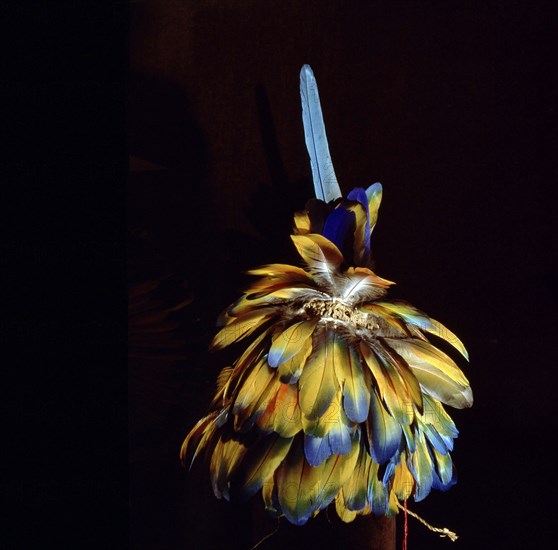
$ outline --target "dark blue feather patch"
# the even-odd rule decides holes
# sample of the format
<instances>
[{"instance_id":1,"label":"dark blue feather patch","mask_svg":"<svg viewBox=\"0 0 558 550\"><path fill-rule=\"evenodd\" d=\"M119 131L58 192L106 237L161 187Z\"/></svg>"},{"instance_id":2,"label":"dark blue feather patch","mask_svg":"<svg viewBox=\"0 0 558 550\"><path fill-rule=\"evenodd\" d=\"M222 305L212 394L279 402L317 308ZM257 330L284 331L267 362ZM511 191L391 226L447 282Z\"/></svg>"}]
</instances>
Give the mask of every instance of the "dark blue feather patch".
<instances>
[{"instance_id":1,"label":"dark blue feather patch","mask_svg":"<svg viewBox=\"0 0 558 550\"><path fill-rule=\"evenodd\" d=\"M323 232L323 236L332 242L343 252L344 246L347 239L348 233L355 221L355 215L342 206L339 206L332 211L327 218L324 224Z\"/></svg>"}]
</instances>

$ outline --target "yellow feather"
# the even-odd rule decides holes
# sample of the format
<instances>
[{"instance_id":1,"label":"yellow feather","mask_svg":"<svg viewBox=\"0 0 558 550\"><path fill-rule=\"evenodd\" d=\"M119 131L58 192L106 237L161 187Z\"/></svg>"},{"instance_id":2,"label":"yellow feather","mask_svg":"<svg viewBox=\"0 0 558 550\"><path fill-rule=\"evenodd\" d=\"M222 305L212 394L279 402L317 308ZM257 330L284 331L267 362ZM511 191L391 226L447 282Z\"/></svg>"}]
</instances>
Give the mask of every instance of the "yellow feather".
<instances>
[{"instance_id":1,"label":"yellow feather","mask_svg":"<svg viewBox=\"0 0 558 550\"><path fill-rule=\"evenodd\" d=\"M253 341L244 352L240 358L236 361L232 372L229 378L226 382L221 390L217 392L211 404L214 407L225 403L229 396L234 395L241 382L253 370L261 356L263 351L264 341L268 335L265 331Z\"/></svg>"},{"instance_id":2,"label":"yellow feather","mask_svg":"<svg viewBox=\"0 0 558 550\"><path fill-rule=\"evenodd\" d=\"M231 439L223 441L222 435L218 440L215 446L210 463L210 477L214 493L217 498L222 498L229 499L229 482L230 478L245 456L247 449L241 442Z\"/></svg>"},{"instance_id":3,"label":"yellow feather","mask_svg":"<svg viewBox=\"0 0 558 550\"><path fill-rule=\"evenodd\" d=\"M207 425L208 421L207 417L206 417L199 420L189 433L188 433L181 446L180 453L180 459L184 466L188 465L187 464L187 460L188 454L192 447L192 446L196 446L196 449L199 448L199 442L204 433L204 430ZM192 466L193 460L190 463L190 467ZM212 413L214 417L216 413Z\"/></svg>"},{"instance_id":4,"label":"yellow feather","mask_svg":"<svg viewBox=\"0 0 558 550\"><path fill-rule=\"evenodd\" d=\"M274 481L273 476L271 476L263 483L262 490L262 496L264 503L266 511L271 514L274 515L279 513L274 501L274 492L276 498L276 493Z\"/></svg>"},{"instance_id":5,"label":"yellow feather","mask_svg":"<svg viewBox=\"0 0 558 550\"><path fill-rule=\"evenodd\" d=\"M238 473L234 480L234 486L239 487L241 496L245 497L249 497L256 493L260 488L270 480L276 470L288 454L293 441L292 438L283 438L276 435L263 438L250 448L250 452L246 456Z\"/></svg>"},{"instance_id":6,"label":"yellow feather","mask_svg":"<svg viewBox=\"0 0 558 550\"><path fill-rule=\"evenodd\" d=\"M436 336L443 339L455 348L469 361L469 356L467 351L463 343L455 334L442 324L434 319L430 318L430 325L429 328L423 327L423 329Z\"/></svg>"},{"instance_id":7,"label":"yellow feather","mask_svg":"<svg viewBox=\"0 0 558 550\"><path fill-rule=\"evenodd\" d=\"M234 369L230 366L227 366L222 369L217 378L216 384L217 392L220 392L225 386L230 379Z\"/></svg>"},{"instance_id":8,"label":"yellow feather","mask_svg":"<svg viewBox=\"0 0 558 550\"><path fill-rule=\"evenodd\" d=\"M312 275L300 268L292 266L287 266L293 269L289 272L279 272L271 276L265 276L253 281L245 291L248 300L252 300L259 299L273 293L286 288L299 287L311 288L315 287L315 282Z\"/></svg>"},{"instance_id":9,"label":"yellow feather","mask_svg":"<svg viewBox=\"0 0 558 550\"><path fill-rule=\"evenodd\" d=\"M409 335L409 328L401 321L396 317L390 314L389 310L378 305L374 303L366 303L359 305L358 309L366 313L376 315L380 317L386 321L390 326L394 328L403 335Z\"/></svg>"},{"instance_id":10,"label":"yellow feather","mask_svg":"<svg viewBox=\"0 0 558 550\"><path fill-rule=\"evenodd\" d=\"M384 353L384 357L389 363L398 372L399 378L402 382L407 393L407 398L410 398L419 411L423 410L422 392L418 381L406 363L400 358L393 353L393 351L384 345L380 347ZM406 339L394 339L391 341L397 341L400 345L401 349L411 342ZM387 339L383 340L387 342Z\"/></svg>"},{"instance_id":11,"label":"yellow feather","mask_svg":"<svg viewBox=\"0 0 558 550\"><path fill-rule=\"evenodd\" d=\"M303 413L301 420L304 433L316 437L323 437L327 435L331 429L341 422L350 427L352 424L347 418L343 411L341 404L342 395L340 389L334 396L329 406L324 413L315 419L309 419Z\"/></svg>"},{"instance_id":12,"label":"yellow feather","mask_svg":"<svg viewBox=\"0 0 558 550\"><path fill-rule=\"evenodd\" d=\"M388 349L378 344L374 344L374 351L381 360L384 371L386 373L387 389L385 400L393 416L397 418L402 424L411 424L414 418L414 405L422 411L422 393L418 381L409 375L408 378L411 384L407 385L405 378L402 376L400 371L404 371L405 366L398 365L398 359Z\"/></svg>"},{"instance_id":13,"label":"yellow feather","mask_svg":"<svg viewBox=\"0 0 558 550\"><path fill-rule=\"evenodd\" d=\"M338 358L335 362L335 369L339 384L342 388L343 396L343 407L349 419L355 422L364 422L368 414L370 403L370 390L367 386L364 374L359 357L355 353L352 346L348 346L343 338L336 339L336 345L338 349Z\"/></svg>"},{"instance_id":14,"label":"yellow feather","mask_svg":"<svg viewBox=\"0 0 558 550\"><path fill-rule=\"evenodd\" d=\"M335 374L334 363L339 352L334 331L326 330L320 335L323 341L315 343L317 350L307 361L299 381L300 395L300 406L303 413L309 420L314 420L323 415L330 405L340 387Z\"/></svg>"},{"instance_id":15,"label":"yellow feather","mask_svg":"<svg viewBox=\"0 0 558 550\"><path fill-rule=\"evenodd\" d=\"M343 522L348 523L352 522L356 518L357 513L348 509L345 505L344 489L342 489L338 494L335 499L335 505L336 511L339 517Z\"/></svg>"},{"instance_id":16,"label":"yellow feather","mask_svg":"<svg viewBox=\"0 0 558 550\"><path fill-rule=\"evenodd\" d=\"M360 446L360 441L356 438L352 443L351 451L347 454L343 455L338 455L332 454L324 463L324 467L319 480L319 484L316 496L320 509L329 504L349 478L353 472L358 461Z\"/></svg>"},{"instance_id":17,"label":"yellow feather","mask_svg":"<svg viewBox=\"0 0 558 550\"><path fill-rule=\"evenodd\" d=\"M390 517L399 512L399 502L396 495L394 491L390 491L389 496L388 506L388 510L386 514L386 517Z\"/></svg>"},{"instance_id":18,"label":"yellow feather","mask_svg":"<svg viewBox=\"0 0 558 550\"><path fill-rule=\"evenodd\" d=\"M333 284L332 274L340 267L343 262L343 257L336 245L321 235L317 234L308 234L306 235L293 235L291 237L299 253L308 266L323 277L327 283Z\"/></svg>"},{"instance_id":19,"label":"yellow feather","mask_svg":"<svg viewBox=\"0 0 558 550\"><path fill-rule=\"evenodd\" d=\"M372 187L367 193L369 200L369 207L370 227L371 233L374 228L377 222L379 209L381 203L382 197L382 187L380 183L375 183Z\"/></svg>"},{"instance_id":20,"label":"yellow feather","mask_svg":"<svg viewBox=\"0 0 558 550\"><path fill-rule=\"evenodd\" d=\"M402 453L399 464L395 468L392 490L400 501L406 500L411 496L414 485L414 479L406 464L406 453Z\"/></svg>"},{"instance_id":21,"label":"yellow feather","mask_svg":"<svg viewBox=\"0 0 558 550\"><path fill-rule=\"evenodd\" d=\"M249 406L245 411L255 422L260 429L265 433L269 433L273 431L274 418L275 414L275 405L278 394L282 385L275 375L271 381L254 404Z\"/></svg>"},{"instance_id":22,"label":"yellow feather","mask_svg":"<svg viewBox=\"0 0 558 550\"><path fill-rule=\"evenodd\" d=\"M285 384L281 384L280 389L277 394L274 406L273 429L283 437L291 437L302 430L301 413L298 401L298 390L295 385Z\"/></svg>"},{"instance_id":23,"label":"yellow feather","mask_svg":"<svg viewBox=\"0 0 558 550\"><path fill-rule=\"evenodd\" d=\"M225 312L219 319L218 326L223 326L232 322L234 318L245 314L253 310L260 309L263 307L271 307L286 301L291 301L300 298L305 297L314 292L319 292L312 289L306 283L300 287L292 286L286 286L270 292L265 292L260 296L256 298L254 294L261 290L261 287L255 288L250 287L244 292L248 293L244 295L228 308Z\"/></svg>"},{"instance_id":24,"label":"yellow feather","mask_svg":"<svg viewBox=\"0 0 558 550\"><path fill-rule=\"evenodd\" d=\"M256 422L262 431L267 432L273 431L286 438L291 437L302 430L301 415L300 409L298 405L298 392L296 386L282 383L275 379L273 382L273 386L268 393L265 400L262 405L266 407L263 413ZM258 412L258 407L252 413L257 416Z\"/></svg>"},{"instance_id":25,"label":"yellow feather","mask_svg":"<svg viewBox=\"0 0 558 550\"><path fill-rule=\"evenodd\" d=\"M413 400L406 388L406 386L396 369L384 360L381 364L378 355L382 350L374 348L374 352L363 340L360 346L362 354L371 371L373 376L377 383L380 395L388 408L392 416L402 423L407 424L412 423L414 417Z\"/></svg>"},{"instance_id":26,"label":"yellow feather","mask_svg":"<svg viewBox=\"0 0 558 550\"><path fill-rule=\"evenodd\" d=\"M416 483L414 495L417 501L421 500L429 493L433 478L432 472L433 468L432 458L428 450L423 431L419 430L416 435L416 450L411 455L411 465L414 472L414 476Z\"/></svg>"},{"instance_id":27,"label":"yellow feather","mask_svg":"<svg viewBox=\"0 0 558 550\"><path fill-rule=\"evenodd\" d=\"M411 364L429 363L442 371L453 380L459 384L465 386L469 385L467 378L452 359L442 351L430 344L422 341L402 342L395 339L386 339L389 345L406 361Z\"/></svg>"},{"instance_id":28,"label":"yellow feather","mask_svg":"<svg viewBox=\"0 0 558 550\"><path fill-rule=\"evenodd\" d=\"M356 512L362 510L366 507L367 503L368 484L369 470L371 466L372 460L364 445L361 444L359 453L358 460L353 471L343 486L343 491L345 504L352 510Z\"/></svg>"},{"instance_id":29,"label":"yellow feather","mask_svg":"<svg viewBox=\"0 0 558 550\"><path fill-rule=\"evenodd\" d=\"M376 305L389 310L400 316L410 324L415 324L421 330L432 334L446 341L455 348L468 360L469 358L467 350L461 340L452 332L438 321L431 318L427 315L410 304L404 303L381 302Z\"/></svg>"},{"instance_id":30,"label":"yellow feather","mask_svg":"<svg viewBox=\"0 0 558 550\"><path fill-rule=\"evenodd\" d=\"M312 343L312 338L306 339L302 348L298 353L278 367L278 374L282 382L292 384L297 382L302 372L306 362L311 353L313 348Z\"/></svg>"},{"instance_id":31,"label":"yellow feather","mask_svg":"<svg viewBox=\"0 0 558 550\"><path fill-rule=\"evenodd\" d=\"M360 343L360 350L363 357L371 372L373 377L377 384L381 396L384 401L388 390L385 371L380 364L375 354L366 342L362 341Z\"/></svg>"},{"instance_id":32,"label":"yellow feather","mask_svg":"<svg viewBox=\"0 0 558 550\"><path fill-rule=\"evenodd\" d=\"M210 351L219 350L249 335L255 330L263 325L267 321L277 313L274 308L263 308L249 312L241 317L235 318L231 322L218 332L211 342L210 347Z\"/></svg>"},{"instance_id":33,"label":"yellow feather","mask_svg":"<svg viewBox=\"0 0 558 550\"><path fill-rule=\"evenodd\" d=\"M306 462L301 438L295 440L286 458L276 471L275 478L278 499L283 512L291 522L299 525L304 523L310 518L314 511L313 505L316 501L319 483L326 462L314 468Z\"/></svg>"},{"instance_id":34,"label":"yellow feather","mask_svg":"<svg viewBox=\"0 0 558 550\"><path fill-rule=\"evenodd\" d=\"M353 248L356 263L362 263L365 250L365 241L368 235L366 235L367 229L366 225L367 219L367 213L363 205L359 202L355 201L354 203L347 206L347 210L352 211L355 215L355 224Z\"/></svg>"},{"instance_id":35,"label":"yellow feather","mask_svg":"<svg viewBox=\"0 0 558 550\"><path fill-rule=\"evenodd\" d=\"M274 371L268 366L265 358L261 358L244 382L240 387L233 404L232 411L235 416L234 427L238 431L247 419L254 414L256 407L263 402L273 388L273 384L275 381Z\"/></svg>"},{"instance_id":36,"label":"yellow feather","mask_svg":"<svg viewBox=\"0 0 558 550\"><path fill-rule=\"evenodd\" d=\"M260 267L249 270L245 272L250 275L273 277L280 277L291 276L296 280L310 280L311 278L309 274L300 267L288 264L274 263L272 264L267 264Z\"/></svg>"},{"instance_id":37,"label":"yellow feather","mask_svg":"<svg viewBox=\"0 0 558 550\"><path fill-rule=\"evenodd\" d=\"M448 356L430 344L417 340L412 343L407 342L404 346L394 340L389 342L407 363L422 386L424 391L441 401L456 408L463 408L472 406L473 400L472 392L468 381L462 372Z\"/></svg>"},{"instance_id":38,"label":"yellow feather","mask_svg":"<svg viewBox=\"0 0 558 550\"><path fill-rule=\"evenodd\" d=\"M191 431L187 435L181 447L180 454L180 458L183 464L186 465L188 456L192 454L189 467L191 467L194 461L200 452L212 438L215 433L217 428L216 421L223 412L215 411L207 416L199 420Z\"/></svg>"},{"instance_id":39,"label":"yellow feather","mask_svg":"<svg viewBox=\"0 0 558 550\"><path fill-rule=\"evenodd\" d=\"M300 211L295 213L294 218L295 230L295 234L301 234L299 235L310 233L311 229L311 224L309 215L308 211Z\"/></svg>"},{"instance_id":40,"label":"yellow feather","mask_svg":"<svg viewBox=\"0 0 558 550\"><path fill-rule=\"evenodd\" d=\"M305 345L307 339L310 338L317 324L318 318L301 321L291 325L286 329L276 333L269 351L268 358L268 362L271 367L276 367L299 353Z\"/></svg>"}]
</instances>

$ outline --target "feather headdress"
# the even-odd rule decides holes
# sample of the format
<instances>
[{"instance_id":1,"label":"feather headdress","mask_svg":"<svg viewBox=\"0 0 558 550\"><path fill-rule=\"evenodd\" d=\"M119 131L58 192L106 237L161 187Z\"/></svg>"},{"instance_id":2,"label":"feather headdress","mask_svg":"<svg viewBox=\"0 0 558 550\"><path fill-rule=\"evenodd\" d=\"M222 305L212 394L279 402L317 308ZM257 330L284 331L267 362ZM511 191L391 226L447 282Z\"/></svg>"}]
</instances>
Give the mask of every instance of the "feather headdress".
<instances>
[{"instance_id":1,"label":"feather headdress","mask_svg":"<svg viewBox=\"0 0 558 550\"><path fill-rule=\"evenodd\" d=\"M358 513L388 515L398 512L398 502L414 497L416 501L424 499L432 488L446 490L456 482L450 453L458 431L442 404L460 408L472 406L470 384L454 360L428 340L432 335L449 343L467 360L467 352L461 340L440 323L406 302L386 300L387 290L392 283L372 272L370 238L377 221L383 188L378 182L366 189L354 189L343 199L331 163L315 79L309 66L302 67L301 90L306 141L310 156L317 198L309 201L304 211L295 214L292 241L302 260L302 267L275 263L248 272L257 278L220 318L221 329L210 344L214 351L242 340L248 343L240 358L220 372L210 414L199 421L187 436L181 450L182 461L189 466L203 449L209 461L212 487L217 498L248 498L261 491L267 511L300 526L335 500L336 511L343 521L352 521Z\"/></svg>"}]
</instances>

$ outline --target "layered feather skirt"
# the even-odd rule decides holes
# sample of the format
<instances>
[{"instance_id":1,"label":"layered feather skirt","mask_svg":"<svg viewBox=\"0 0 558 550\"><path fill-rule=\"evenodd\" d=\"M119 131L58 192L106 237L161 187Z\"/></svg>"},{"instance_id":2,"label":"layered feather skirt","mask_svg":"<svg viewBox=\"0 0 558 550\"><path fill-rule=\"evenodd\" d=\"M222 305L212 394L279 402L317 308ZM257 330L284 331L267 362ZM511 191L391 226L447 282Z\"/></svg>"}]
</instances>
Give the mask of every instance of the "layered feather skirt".
<instances>
[{"instance_id":1,"label":"layered feather skirt","mask_svg":"<svg viewBox=\"0 0 558 550\"><path fill-rule=\"evenodd\" d=\"M450 454L458 431L443 405L461 408L472 406L472 393L467 379L453 359L431 342L443 339L467 360L467 351L459 338L440 323L407 303L384 299L391 283L371 271L370 237L376 223L382 194L381 184L374 184L368 190L354 189L347 197L327 204L319 199L310 200L305 211L295 213L293 242L302 260L301 265L271 264L249 271L256 279L219 319L221 329L210 344L214 351L241 341L246 345L239 358L220 372L210 413L196 424L184 441L180 456L188 467L202 453L208 460L213 491L219 499L246 499L261 491L265 507L272 516L284 516L293 524L302 525L334 501L339 518L349 523L358 514L392 515L398 511L399 501L424 499L432 488L447 490L457 481Z\"/></svg>"}]
</instances>

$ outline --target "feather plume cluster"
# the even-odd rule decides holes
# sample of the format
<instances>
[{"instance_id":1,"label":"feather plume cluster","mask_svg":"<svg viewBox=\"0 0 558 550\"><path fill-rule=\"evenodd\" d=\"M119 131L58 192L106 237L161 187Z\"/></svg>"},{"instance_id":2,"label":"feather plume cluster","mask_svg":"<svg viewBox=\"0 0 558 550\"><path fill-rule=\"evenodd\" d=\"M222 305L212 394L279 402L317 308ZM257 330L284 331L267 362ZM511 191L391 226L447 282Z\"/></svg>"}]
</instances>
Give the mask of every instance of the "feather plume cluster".
<instances>
[{"instance_id":1,"label":"feather plume cluster","mask_svg":"<svg viewBox=\"0 0 558 550\"><path fill-rule=\"evenodd\" d=\"M261 491L266 508L272 515L284 517L300 526L334 501L339 518L349 523L358 514L392 515L398 511L398 501L425 498L432 488L447 490L456 480L450 453L458 431L442 404L460 408L472 406L470 385L455 361L428 340L432 335L445 340L468 360L467 352L461 341L443 325L407 303L385 300L387 289L393 283L376 275L371 269L370 237L376 223L383 187L377 182L367 190L355 189L346 197L327 203L317 199L310 200L305 211L295 214L294 244L303 261L303 267L273 263L248 272L258 278L220 318L221 329L210 346L216 351L241 340L249 343L235 363L220 372L210 414L198 422L186 438L180 452L183 462L190 465L203 450L209 462L212 488L218 498L245 499Z\"/></svg>"}]
</instances>

